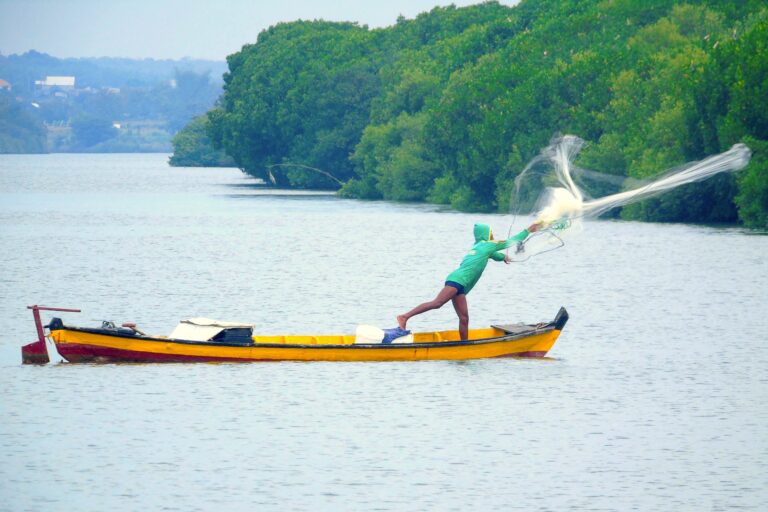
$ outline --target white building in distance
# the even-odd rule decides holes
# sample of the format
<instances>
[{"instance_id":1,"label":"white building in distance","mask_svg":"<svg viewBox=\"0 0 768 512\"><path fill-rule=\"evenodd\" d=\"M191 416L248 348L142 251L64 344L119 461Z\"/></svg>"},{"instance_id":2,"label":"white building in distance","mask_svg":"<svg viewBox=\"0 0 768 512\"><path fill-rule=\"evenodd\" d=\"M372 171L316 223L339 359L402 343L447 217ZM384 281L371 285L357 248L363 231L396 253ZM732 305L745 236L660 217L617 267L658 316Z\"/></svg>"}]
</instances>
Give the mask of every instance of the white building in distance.
<instances>
[{"instance_id":1,"label":"white building in distance","mask_svg":"<svg viewBox=\"0 0 768 512\"><path fill-rule=\"evenodd\" d=\"M45 80L34 81L36 86L43 89L58 88L62 90L73 90L75 87L75 76L46 76Z\"/></svg>"}]
</instances>

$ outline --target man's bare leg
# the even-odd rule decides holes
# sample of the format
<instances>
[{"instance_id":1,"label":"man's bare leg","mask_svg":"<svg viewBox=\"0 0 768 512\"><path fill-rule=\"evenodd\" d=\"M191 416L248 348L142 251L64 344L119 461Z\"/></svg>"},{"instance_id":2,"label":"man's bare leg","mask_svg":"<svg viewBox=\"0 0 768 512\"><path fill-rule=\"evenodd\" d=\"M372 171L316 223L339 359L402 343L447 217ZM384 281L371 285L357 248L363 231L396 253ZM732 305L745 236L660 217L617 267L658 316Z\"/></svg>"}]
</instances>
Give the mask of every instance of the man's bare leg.
<instances>
[{"instance_id":1,"label":"man's bare leg","mask_svg":"<svg viewBox=\"0 0 768 512\"><path fill-rule=\"evenodd\" d=\"M468 323L469 325L468 306L465 294L461 294L453 297L452 302L455 310L459 319L459 331L461 340L468 340Z\"/></svg>"},{"instance_id":2,"label":"man's bare leg","mask_svg":"<svg viewBox=\"0 0 768 512\"><path fill-rule=\"evenodd\" d=\"M427 311L440 308L447 302L457 296L458 290L451 286L445 286L432 301L425 302L417 306L410 311L402 315L397 316L397 321L400 328L405 329L407 321L412 317Z\"/></svg>"}]
</instances>

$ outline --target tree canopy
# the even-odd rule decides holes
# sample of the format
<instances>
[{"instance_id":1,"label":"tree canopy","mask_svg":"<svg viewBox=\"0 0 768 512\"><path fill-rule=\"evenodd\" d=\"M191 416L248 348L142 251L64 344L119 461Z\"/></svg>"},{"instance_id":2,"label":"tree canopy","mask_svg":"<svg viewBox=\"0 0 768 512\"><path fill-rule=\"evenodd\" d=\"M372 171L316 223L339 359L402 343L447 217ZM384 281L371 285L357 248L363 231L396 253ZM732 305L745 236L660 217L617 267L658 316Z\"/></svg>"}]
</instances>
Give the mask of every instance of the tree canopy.
<instances>
[{"instance_id":1,"label":"tree canopy","mask_svg":"<svg viewBox=\"0 0 768 512\"><path fill-rule=\"evenodd\" d=\"M44 153L46 149L46 131L44 125L32 111L35 107L18 101L8 92L0 90L0 154L15 153Z\"/></svg>"},{"instance_id":2,"label":"tree canopy","mask_svg":"<svg viewBox=\"0 0 768 512\"><path fill-rule=\"evenodd\" d=\"M309 21L282 23L260 33L256 42L229 57L221 106L208 114L208 133L215 145L224 149L244 171L284 186L334 188L343 181L342 194L354 197L445 203L462 210L507 211L514 178L555 133L573 133L589 141L578 162L583 166L620 177L646 178L674 166L728 149L734 142L745 141L755 152L751 165L741 173L682 188L664 196L625 208L620 214L626 218L662 221L742 222L765 227L768 220L768 57L768 8L760 0L656 0L524 0L513 8L490 2L463 8L437 7L410 20L401 18L391 27L373 30L356 24Z\"/></svg>"},{"instance_id":3,"label":"tree canopy","mask_svg":"<svg viewBox=\"0 0 768 512\"><path fill-rule=\"evenodd\" d=\"M174 152L169 161L170 166L182 166L229 167L234 166L234 162L222 151L213 149L208 133L209 120L205 114L197 117L181 131L175 135L172 141L174 148Z\"/></svg>"}]
</instances>

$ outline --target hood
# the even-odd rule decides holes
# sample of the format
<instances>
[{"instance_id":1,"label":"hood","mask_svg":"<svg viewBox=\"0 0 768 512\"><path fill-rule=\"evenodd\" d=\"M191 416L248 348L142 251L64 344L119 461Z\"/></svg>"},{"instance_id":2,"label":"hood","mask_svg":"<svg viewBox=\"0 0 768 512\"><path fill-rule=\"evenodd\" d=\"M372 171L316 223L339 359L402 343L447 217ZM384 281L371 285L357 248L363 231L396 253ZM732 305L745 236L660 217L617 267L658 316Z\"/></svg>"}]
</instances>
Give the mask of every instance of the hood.
<instances>
[{"instance_id":1,"label":"hood","mask_svg":"<svg viewBox=\"0 0 768 512\"><path fill-rule=\"evenodd\" d=\"M478 223L474 225L474 231L473 229L474 237L476 242L485 241L490 241L492 231L490 225Z\"/></svg>"}]
</instances>

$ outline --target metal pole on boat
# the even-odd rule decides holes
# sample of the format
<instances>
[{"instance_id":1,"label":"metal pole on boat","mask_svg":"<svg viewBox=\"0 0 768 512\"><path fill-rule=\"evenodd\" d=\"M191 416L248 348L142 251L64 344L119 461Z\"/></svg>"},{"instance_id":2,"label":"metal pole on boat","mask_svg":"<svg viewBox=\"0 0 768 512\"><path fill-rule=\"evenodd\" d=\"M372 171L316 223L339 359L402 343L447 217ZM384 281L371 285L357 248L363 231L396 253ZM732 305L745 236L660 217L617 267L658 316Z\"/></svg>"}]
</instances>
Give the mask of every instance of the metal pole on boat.
<instances>
[{"instance_id":1,"label":"metal pole on boat","mask_svg":"<svg viewBox=\"0 0 768 512\"><path fill-rule=\"evenodd\" d=\"M47 350L45 338L44 327L41 320L40 313L41 310L50 311L73 312L79 312L82 310L76 309L58 308L34 305L26 307L32 310L37 332L38 338L35 342L22 346L22 364L46 364L50 361Z\"/></svg>"}]
</instances>

